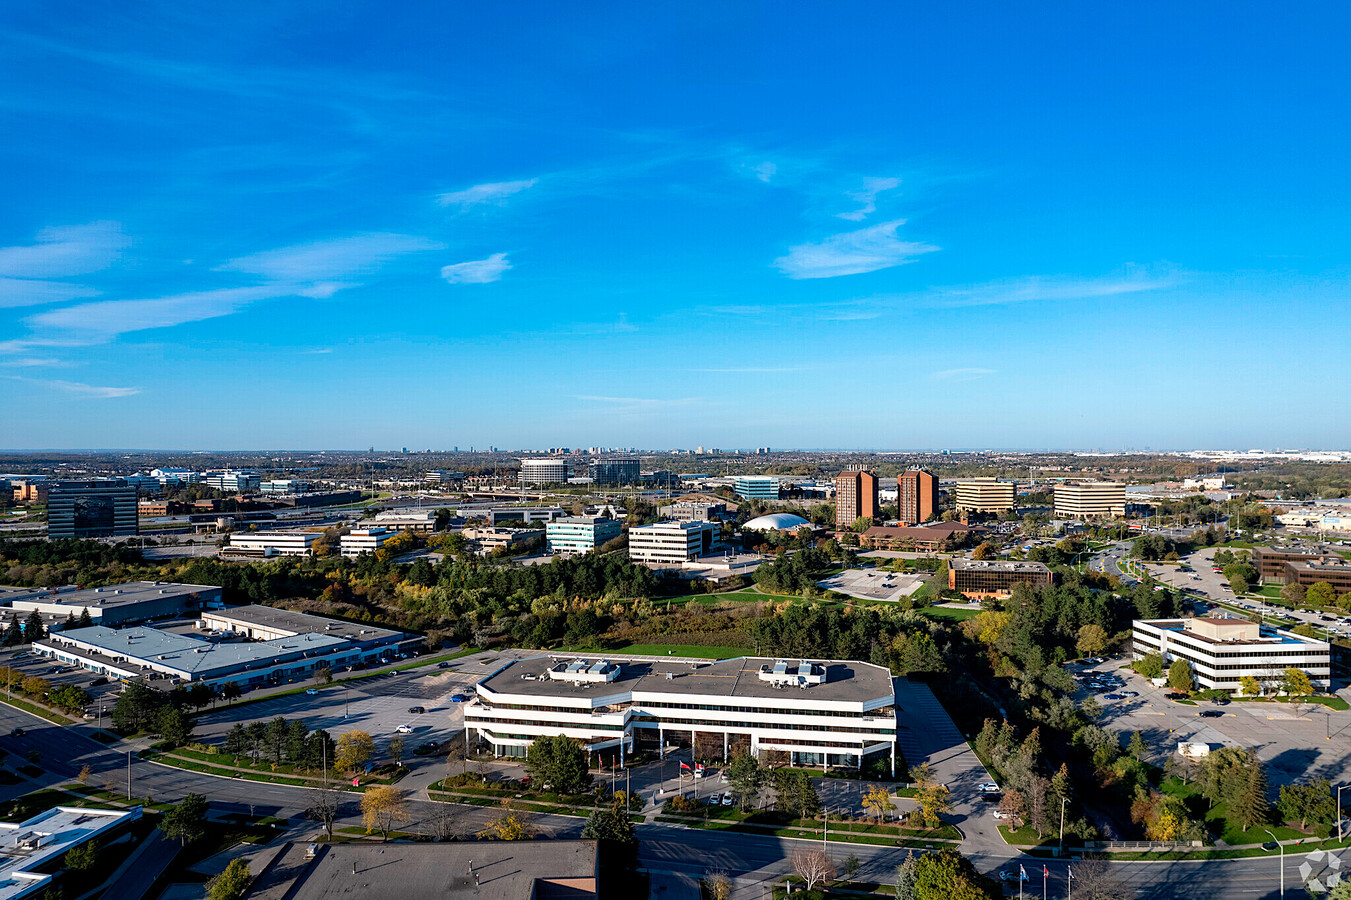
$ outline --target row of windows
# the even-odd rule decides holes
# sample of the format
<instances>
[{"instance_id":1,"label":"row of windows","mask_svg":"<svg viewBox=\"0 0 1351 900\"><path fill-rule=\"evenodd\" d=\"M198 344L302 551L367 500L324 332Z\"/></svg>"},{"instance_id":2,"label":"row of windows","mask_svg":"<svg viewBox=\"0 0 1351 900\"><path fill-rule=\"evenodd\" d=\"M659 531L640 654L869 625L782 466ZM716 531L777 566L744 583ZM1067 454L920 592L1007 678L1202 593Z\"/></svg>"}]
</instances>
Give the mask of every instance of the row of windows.
<instances>
[{"instance_id":1,"label":"row of windows","mask_svg":"<svg viewBox=\"0 0 1351 900\"><path fill-rule=\"evenodd\" d=\"M702 729L723 730L735 728L768 731L804 731L885 735L893 735L896 731L891 728L864 728L800 724L771 724L760 722L712 721L696 719L665 718L646 722L635 722L635 727L670 727L676 725L688 725L697 730ZM513 724L543 727L574 728L598 731L624 731L623 725L586 722L572 723L509 718L481 718L477 715L470 715L467 720L472 724Z\"/></svg>"},{"instance_id":2,"label":"row of windows","mask_svg":"<svg viewBox=\"0 0 1351 900\"><path fill-rule=\"evenodd\" d=\"M893 708L880 709L867 712L835 710L801 709L781 709L741 706L646 701L633 704L620 704L593 712L622 712L632 705L642 709L650 708L675 709L766 715L790 715L857 718L883 718L893 716ZM489 703L481 701L486 708L513 709L586 715L590 711L574 707L564 707L493 702Z\"/></svg>"}]
</instances>

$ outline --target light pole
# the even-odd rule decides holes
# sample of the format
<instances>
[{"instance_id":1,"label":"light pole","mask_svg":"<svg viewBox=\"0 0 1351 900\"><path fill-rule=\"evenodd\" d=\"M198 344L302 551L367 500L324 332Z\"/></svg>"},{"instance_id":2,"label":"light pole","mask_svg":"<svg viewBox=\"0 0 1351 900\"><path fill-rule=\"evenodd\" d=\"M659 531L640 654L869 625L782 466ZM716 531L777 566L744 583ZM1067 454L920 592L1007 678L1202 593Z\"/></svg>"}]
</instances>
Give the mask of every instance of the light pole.
<instances>
[{"instance_id":1,"label":"light pole","mask_svg":"<svg viewBox=\"0 0 1351 900\"><path fill-rule=\"evenodd\" d=\"M1060 856L1064 855L1063 839L1064 827L1064 820L1067 801L1068 797L1062 797L1062 806L1060 822L1059 843Z\"/></svg>"},{"instance_id":2,"label":"light pole","mask_svg":"<svg viewBox=\"0 0 1351 900\"><path fill-rule=\"evenodd\" d=\"M1263 831L1272 837L1280 852L1280 894L1283 899L1284 896L1284 850L1283 846L1271 830L1263 829Z\"/></svg>"},{"instance_id":3,"label":"light pole","mask_svg":"<svg viewBox=\"0 0 1351 900\"><path fill-rule=\"evenodd\" d=\"M1343 839L1343 824L1341 800L1340 801L1341 791L1349 785L1340 785L1337 789L1337 810L1338 832L1338 837L1339 841Z\"/></svg>"},{"instance_id":4,"label":"light pole","mask_svg":"<svg viewBox=\"0 0 1351 900\"><path fill-rule=\"evenodd\" d=\"M129 804L131 800L131 791L132 779L131 769L132 757L130 748L127 752L127 800Z\"/></svg>"}]
</instances>

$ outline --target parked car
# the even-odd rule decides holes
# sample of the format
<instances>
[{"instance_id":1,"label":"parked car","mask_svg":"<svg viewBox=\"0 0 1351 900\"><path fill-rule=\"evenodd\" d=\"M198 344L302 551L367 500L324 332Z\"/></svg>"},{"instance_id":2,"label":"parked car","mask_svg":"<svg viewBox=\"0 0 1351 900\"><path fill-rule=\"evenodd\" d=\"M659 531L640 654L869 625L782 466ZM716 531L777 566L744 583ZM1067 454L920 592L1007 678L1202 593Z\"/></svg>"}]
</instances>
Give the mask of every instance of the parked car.
<instances>
[{"instance_id":1,"label":"parked car","mask_svg":"<svg viewBox=\"0 0 1351 900\"><path fill-rule=\"evenodd\" d=\"M450 663L445 661L436 664L438 669L446 669L450 667Z\"/></svg>"},{"instance_id":2,"label":"parked car","mask_svg":"<svg viewBox=\"0 0 1351 900\"><path fill-rule=\"evenodd\" d=\"M410 725L404 724L399 726L395 728L396 733L401 734L409 734L413 733L413 729Z\"/></svg>"},{"instance_id":3,"label":"parked car","mask_svg":"<svg viewBox=\"0 0 1351 900\"><path fill-rule=\"evenodd\" d=\"M996 809L993 813L993 817L998 820L1002 820L1010 818L1009 814L1003 811Z\"/></svg>"},{"instance_id":4,"label":"parked car","mask_svg":"<svg viewBox=\"0 0 1351 900\"><path fill-rule=\"evenodd\" d=\"M990 782L986 782L978 785L978 790L985 792L995 792L999 791L999 787L996 783Z\"/></svg>"},{"instance_id":5,"label":"parked car","mask_svg":"<svg viewBox=\"0 0 1351 900\"><path fill-rule=\"evenodd\" d=\"M13 729L10 733L11 737L22 737L27 733L22 727L18 727Z\"/></svg>"},{"instance_id":6,"label":"parked car","mask_svg":"<svg viewBox=\"0 0 1351 900\"><path fill-rule=\"evenodd\" d=\"M408 709L410 714L424 714L426 711L424 707L420 706L413 706Z\"/></svg>"},{"instance_id":7,"label":"parked car","mask_svg":"<svg viewBox=\"0 0 1351 900\"><path fill-rule=\"evenodd\" d=\"M731 792L727 791L722 794L721 801L721 806L732 806L733 802L733 796Z\"/></svg>"},{"instance_id":8,"label":"parked car","mask_svg":"<svg viewBox=\"0 0 1351 900\"><path fill-rule=\"evenodd\" d=\"M1208 718L1222 717L1224 713L1218 710L1208 709L1200 712L1198 716Z\"/></svg>"},{"instance_id":9,"label":"parked car","mask_svg":"<svg viewBox=\"0 0 1351 900\"><path fill-rule=\"evenodd\" d=\"M310 688L305 690L305 694L310 695L315 695L319 694L319 690L316 688Z\"/></svg>"},{"instance_id":10,"label":"parked car","mask_svg":"<svg viewBox=\"0 0 1351 900\"><path fill-rule=\"evenodd\" d=\"M1124 699L1124 695L1119 693L1109 693L1104 696L1104 699L1115 700Z\"/></svg>"}]
</instances>

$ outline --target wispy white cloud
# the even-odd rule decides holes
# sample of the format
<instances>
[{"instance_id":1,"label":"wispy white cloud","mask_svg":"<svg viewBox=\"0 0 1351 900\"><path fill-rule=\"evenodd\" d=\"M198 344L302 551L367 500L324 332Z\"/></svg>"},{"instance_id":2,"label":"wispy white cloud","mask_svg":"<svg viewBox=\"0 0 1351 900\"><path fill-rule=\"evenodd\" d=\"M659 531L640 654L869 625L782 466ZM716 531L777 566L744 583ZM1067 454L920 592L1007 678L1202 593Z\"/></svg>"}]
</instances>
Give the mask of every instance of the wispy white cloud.
<instances>
[{"instance_id":1,"label":"wispy white cloud","mask_svg":"<svg viewBox=\"0 0 1351 900\"><path fill-rule=\"evenodd\" d=\"M777 165L773 162L766 161L752 168L757 178L762 182L769 183L777 173Z\"/></svg>"},{"instance_id":2,"label":"wispy white cloud","mask_svg":"<svg viewBox=\"0 0 1351 900\"><path fill-rule=\"evenodd\" d=\"M37 357L18 357L6 359L0 359L0 366L17 368L38 367L56 367L68 365L64 361L55 358Z\"/></svg>"},{"instance_id":3,"label":"wispy white cloud","mask_svg":"<svg viewBox=\"0 0 1351 900\"><path fill-rule=\"evenodd\" d=\"M332 348L318 348L316 349L311 349L303 351L305 354L314 355L332 354L333 350Z\"/></svg>"},{"instance_id":4,"label":"wispy white cloud","mask_svg":"<svg viewBox=\"0 0 1351 900\"><path fill-rule=\"evenodd\" d=\"M32 326L91 339L104 338L140 330L166 327L228 315L258 301L298 295L298 290L290 286L264 285L258 286L186 293L150 299L100 301L56 309L30 317L27 321Z\"/></svg>"},{"instance_id":5,"label":"wispy white cloud","mask_svg":"<svg viewBox=\"0 0 1351 900\"><path fill-rule=\"evenodd\" d=\"M923 254L936 251L938 247L926 243L901 240L896 233L898 228L905 223L905 219L897 219L854 231L835 235L817 243L807 243L790 247L788 254L775 260L774 265L792 279L823 278L865 273L908 263Z\"/></svg>"},{"instance_id":6,"label":"wispy white cloud","mask_svg":"<svg viewBox=\"0 0 1351 900\"><path fill-rule=\"evenodd\" d=\"M1097 277L1055 276L1035 276L998 280L975 285L940 287L894 299L911 304L953 308L1044 301L1064 301L1108 298L1170 288L1185 282L1185 273L1168 270L1153 270L1133 267L1120 275Z\"/></svg>"},{"instance_id":7,"label":"wispy white cloud","mask_svg":"<svg viewBox=\"0 0 1351 900\"><path fill-rule=\"evenodd\" d=\"M48 227L38 232L35 244L0 248L0 275L15 278L56 278L89 273L107 268L130 242L116 222L100 221L84 225Z\"/></svg>"},{"instance_id":8,"label":"wispy white cloud","mask_svg":"<svg viewBox=\"0 0 1351 900\"><path fill-rule=\"evenodd\" d=\"M0 277L0 308L11 308L46 304L96 296L100 292L86 286L64 282Z\"/></svg>"},{"instance_id":9,"label":"wispy white cloud","mask_svg":"<svg viewBox=\"0 0 1351 900\"><path fill-rule=\"evenodd\" d=\"M898 188L901 183L900 178L888 177L866 178L862 190L849 192L848 196L860 205L859 209L836 214L840 218L853 221L861 221L876 210L876 198L881 193Z\"/></svg>"},{"instance_id":10,"label":"wispy white cloud","mask_svg":"<svg viewBox=\"0 0 1351 900\"><path fill-rule=\"evenodd\" d=\"M450 284L489 283L499 280L504 273L512 268L507 258L508 254L503 252L493 254L485 259L465 262L444 266L441 270L441 277Z\"/></svg>"},{"instance_id":11,"label":"wispy white cloud","mask_svg":"<svg viewBox=\"0 0 1351 900\"><path fill-rule=\"evenodd\" d=\"M437 202L442 206L456 206L463 209L486 203L501 204L508 198L532 187L539 181L535 177L534 179L479 184L462 190L444 193L437 196Z\"/></svg>"},{"instance_id":12,"label":"wispy white cloud","mask_svg":"<svg viewBox=\"0 0 1351 900\"><path fill-rule=\"evenodd\" d=\"M19 376L3 376L9 379L37 386L58 390L77 395L95 398L106 399L126 397L140 393L141 389L137 387L126 387L100 386L61 380L32 379Z\"/></svg>"},{"instance_id":13,"label":"wispy white cloud","mask_svg":"<svg viewBox=\"0 0 1351 900\"><path fill-rule=\"evenodd\" d=\"M444 245L436 241L413 235L373 232L337 239L300 244L238 258L217 267L217 271L231 271L258 275L282 282L318 282L371 273L392 258L414 252L444 249Z\"/></svg>"},{"instance_id":14,"label":"wispy white cloud","mask_svg":"<svg viewBox=\"0 0 1351 900\"><path fill-rule=\"evenodd\" d=\"M959 382L972 381L998 373L993 369L974 367L965 367L942 370L932 373L931 378L937 381Z\"/></svg>"}]
</instances>

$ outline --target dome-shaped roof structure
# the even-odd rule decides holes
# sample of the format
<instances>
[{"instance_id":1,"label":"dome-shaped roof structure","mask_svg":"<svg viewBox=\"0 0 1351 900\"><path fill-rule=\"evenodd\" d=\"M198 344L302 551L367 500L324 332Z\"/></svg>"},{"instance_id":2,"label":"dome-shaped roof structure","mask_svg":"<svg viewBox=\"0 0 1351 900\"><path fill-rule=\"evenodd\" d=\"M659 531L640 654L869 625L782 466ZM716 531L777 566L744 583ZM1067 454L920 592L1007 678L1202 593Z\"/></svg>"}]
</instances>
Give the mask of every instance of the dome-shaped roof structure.
<instances>
[{"instance_id":1,"label":"dome-shaped roof structure","mask_svg":"<svg viewBox=\"0 0 1351 900\"><path fill-rule=\"evenodd\" d=\"M758 517L747 522L743 525L743 529L750 529L760 531L794 531L803 526L811 527L810 522L799 516L788 513L772 513Z\"/></svg>"}]
</instances>

